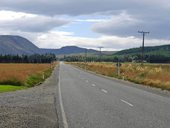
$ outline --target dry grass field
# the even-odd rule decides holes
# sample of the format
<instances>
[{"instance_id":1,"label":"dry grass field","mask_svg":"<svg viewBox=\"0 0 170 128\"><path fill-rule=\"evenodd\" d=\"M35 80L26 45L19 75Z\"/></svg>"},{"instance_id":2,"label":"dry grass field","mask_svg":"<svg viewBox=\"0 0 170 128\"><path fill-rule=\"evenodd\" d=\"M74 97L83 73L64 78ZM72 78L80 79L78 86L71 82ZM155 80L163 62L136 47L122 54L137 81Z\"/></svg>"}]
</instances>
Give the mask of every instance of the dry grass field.
<instances>
[{"instance_id":1,"label":"dry grass field","mask_svg":"<svg viewBox=\"0 0 170 128\"><path fill-rule=\"evenodd\" d=\"M120 76L117 76L117 68L114 63L103 63L105 62L99 63L95 62L89 63L77 62L79 63L75 62L73 63L69 63L78 66L81 68L85 68L88 70L104 75L112 77L116 77L122 79L128 80L133 82L150 86L157 87L163 89L170 90L170 65L168 64L144 64L142 67L140 64L134 63L123 63L120 69Z\"/></svg>"},{"instance_id":2,"label":"dry grass field","mask_svg":"<svg viewBox=\"0 0 170 128\"><path fill-rule=\"evenodd\" d=\"M3 85L27 85L34 86L32 85L37 83L37 82L42 80L48 77L50 70L56 65L54 64L0 64L0 84Z\"/></svg>"}]
</instances>

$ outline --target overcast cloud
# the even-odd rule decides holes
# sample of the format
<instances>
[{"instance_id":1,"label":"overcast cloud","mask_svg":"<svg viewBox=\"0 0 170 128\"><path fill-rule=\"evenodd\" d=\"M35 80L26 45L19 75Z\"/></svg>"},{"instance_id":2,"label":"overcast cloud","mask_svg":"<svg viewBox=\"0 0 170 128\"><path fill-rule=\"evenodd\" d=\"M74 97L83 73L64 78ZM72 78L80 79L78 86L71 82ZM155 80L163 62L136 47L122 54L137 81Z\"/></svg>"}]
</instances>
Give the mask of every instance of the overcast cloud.
<instances>
[{"instance_id":1,"label":"overcast cloud","mask_svg":"<svg viewBox=\"0 0 170 128\"><path fill-rule=\"evenodd\" d=\"M23 13L7 12L6 13L8 13L8 16L5 15L5 12L4 10L2 13L0 11L0 29L5 29L17 31L30 32L45 32L50 30L56 27L62 26L69 23L69 21L68 20L60 19L55 17L51 17L39 15L35 15L31 14ZM4 19L3 16L6 16Z\"/></svg>"},{"instance_id":2,"label":"overcast cloud","mask_svg":"<svg viewBox=\"0 0 170 128\"><path fill-rule=\"evenodd\" d=\"M167 0L162 1L160 0L144 0L140 1L134 0L89 0L16 0L4 0L6 1L1 1L0 9L1 7L1 9L26 12L32 13L36 13L49 15L63 14L64 15L75 15L90 14L98 12L102 12L114 10L137 10L141 9L141 11L145 10L146 9L158 9L156 8L165 9L169 9L170 5L169 1Z\"/></svg>"},{"instance_id":3,"label":"overcast cloud","mask_svg":"<svg viewBox=\"0 0 170 128\"><path fill-rule=\"evenodd\" d=\"M170 11L170 4L169 0L144 0L140 1L134 0L5 0L1 1L0 8L0 34L18 34L24 36L29 39L33 42L40 47L56 48L68 45L76 45L93 48L99 45L110 48L115 49L123 49L133 47L137 47L141 45L141 35L137 33L138 30L149 31L151 33L147 36L146 45L154 45L169 44L170 34L170 19L169 15ZM83 35L85 30L98 34L99 35L89 38L87 33ZM76 23L80 26L77 28L74 27ZM77 36L77 31L81 36Z\"/></svg>"}]
</instances>

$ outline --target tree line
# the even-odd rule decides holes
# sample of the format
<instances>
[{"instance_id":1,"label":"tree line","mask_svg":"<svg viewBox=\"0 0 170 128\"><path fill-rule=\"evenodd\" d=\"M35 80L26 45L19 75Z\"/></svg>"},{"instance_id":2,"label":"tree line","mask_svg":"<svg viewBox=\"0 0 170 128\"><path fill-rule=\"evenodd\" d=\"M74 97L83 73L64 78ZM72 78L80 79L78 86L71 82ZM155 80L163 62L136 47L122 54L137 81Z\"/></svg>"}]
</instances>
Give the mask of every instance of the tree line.
<instances>
[{"instance_id":1,"label":"tree line","mask_svg":"<svg viewBox=\"0 0 170 128\"><path fill-rule=\"evenodd\" d=\"M0 63L50 63L57 60L56 56L54 55L56 54L35 54L31 55L0 55Z\"/></svg>"},{"instance_id":2,"label":"tree line","mask_svg":"<svg viewBox=\"0 0 170 128\"><path fill-rule=\"evenodd\" d=\"M77 56L65 56L59 60L62 60L60 61L76 62L101 62L99 61L106 62L118 62L116 61L125 62L141 62L142 57L141 54L137 54L133 55L118 55L106 56L102 56L101 58L97 56L87 56L87 57L79 55ZM144 57L144 61L150 63L170 63L170 56L161 55L157 54L153 55L147 54Z\"/></svg>"}]
</instances>

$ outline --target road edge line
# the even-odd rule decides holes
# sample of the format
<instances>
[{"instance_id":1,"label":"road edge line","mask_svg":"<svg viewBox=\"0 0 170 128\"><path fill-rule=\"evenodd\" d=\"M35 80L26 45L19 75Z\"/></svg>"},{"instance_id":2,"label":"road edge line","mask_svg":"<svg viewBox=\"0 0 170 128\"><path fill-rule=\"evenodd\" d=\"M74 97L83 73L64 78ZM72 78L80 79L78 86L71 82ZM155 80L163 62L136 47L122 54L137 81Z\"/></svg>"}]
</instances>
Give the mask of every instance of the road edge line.
<instances>
[{"instance_id":1,"label":"road edge line","mask_svg":"<svg viewBox=\"0 0 170 128\"><path fill-rule=\"evenodd\" d=\"M66 115L64 110L62 97L61 93L60 80L60 74L59 72L59 77L58 86L59 90L58 88L59 94L59 100L61 112L62 117L63 125L64 128L68 128L68 125Z\"/></svg>"}]
</instances>

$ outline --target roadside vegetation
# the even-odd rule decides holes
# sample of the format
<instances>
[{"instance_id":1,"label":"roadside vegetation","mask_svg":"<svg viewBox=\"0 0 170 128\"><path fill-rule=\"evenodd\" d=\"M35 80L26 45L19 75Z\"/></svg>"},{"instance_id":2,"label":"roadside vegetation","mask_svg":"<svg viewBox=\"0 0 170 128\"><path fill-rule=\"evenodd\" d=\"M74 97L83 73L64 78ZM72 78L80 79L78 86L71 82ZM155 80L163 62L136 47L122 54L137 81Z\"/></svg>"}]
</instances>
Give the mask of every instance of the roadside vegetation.
<instances>
[{"instance_id":1,"label":"roadside vegetation","mask_svg":"<svg viewBox=\"0 0 170 128\"><path fill-rule=\"evenodd\" d=\"M28 88L24 86L20 86L6 85L0 85L0 93L5 92L13 91L20 90Z\"/></svg>"},{"instance_id":2,"label":"roadside vegetation","mask_svg":"<svg viewBox=\"0 0 170 128\"><path fill-rule=\"evenodd\" d=\"M53 70L57 63L45 64L16 64L10 63L12 64L0 64L0 92L14 91L17 90L24 89L30 87L32 87L38 85L44 81L44 80L50 76Z\"/></svg>"},{"instance_id":3,"label":"roadside vegetation","mask_svg":"<svg viewBox=\"0 0 170 128\"><path fill-rule=\"evenodd\" d=\"M116 77L116 78L128 80L136 83L159 88L163 89L170 90L170 65L168 64L147 64L147 63L142 66L138 63L122 63L122 64L120 68L120 76L119 74L118 76L116 63L102 62L101 63L97 62L91 62L87 63L81 62L69 62L69 64L71 64L87 70L92 71L96 73L111 77Z\"/></svg>"}]
</instances>

